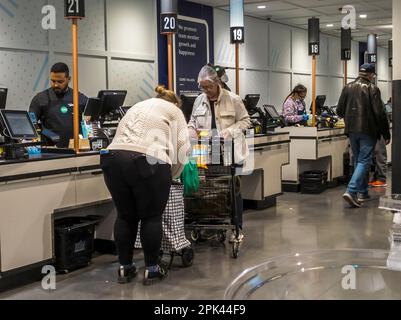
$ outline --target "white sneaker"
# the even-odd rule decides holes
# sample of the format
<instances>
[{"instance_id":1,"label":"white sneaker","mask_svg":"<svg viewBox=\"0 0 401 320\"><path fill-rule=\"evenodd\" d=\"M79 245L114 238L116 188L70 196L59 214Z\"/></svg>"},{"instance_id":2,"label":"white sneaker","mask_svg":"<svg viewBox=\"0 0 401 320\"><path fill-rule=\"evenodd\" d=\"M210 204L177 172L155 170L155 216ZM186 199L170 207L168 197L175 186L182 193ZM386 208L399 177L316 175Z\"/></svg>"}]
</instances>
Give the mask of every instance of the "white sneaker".
<instances>
[{"instance_id":1,"label":"white sneaker","mask_svg":"<svg viewBox=\"0 0 401 320\"><path fill-rule=\"evenodd\" d=\"M239 233L238 237L236 236L236 232L237 231L233 230L230 237L229 243L240 242L242 242L244 238L244 236L242 232L240 230Z\"/></svg>"}]
</instances>

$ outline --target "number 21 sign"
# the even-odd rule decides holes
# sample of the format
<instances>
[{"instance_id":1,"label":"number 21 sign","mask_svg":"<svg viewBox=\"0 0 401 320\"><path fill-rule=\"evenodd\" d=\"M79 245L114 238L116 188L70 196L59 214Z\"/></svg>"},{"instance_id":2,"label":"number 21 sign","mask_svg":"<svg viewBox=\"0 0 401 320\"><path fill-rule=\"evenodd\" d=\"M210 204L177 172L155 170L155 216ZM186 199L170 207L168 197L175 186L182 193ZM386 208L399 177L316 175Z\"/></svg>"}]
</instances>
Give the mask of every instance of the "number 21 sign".
<instances>
[{"instance_id":1,"label":"number 21 sign","mask_svg":"<svg viewBox=\"0 0 401 320\"><path fill-rule=\"evenodd\" d=\"M85 1L83 0L66 0L64 1L65 7L65 18L71 18L69 19L76 18L84 18L85 16Z\"/></svg>"}]
</instances>

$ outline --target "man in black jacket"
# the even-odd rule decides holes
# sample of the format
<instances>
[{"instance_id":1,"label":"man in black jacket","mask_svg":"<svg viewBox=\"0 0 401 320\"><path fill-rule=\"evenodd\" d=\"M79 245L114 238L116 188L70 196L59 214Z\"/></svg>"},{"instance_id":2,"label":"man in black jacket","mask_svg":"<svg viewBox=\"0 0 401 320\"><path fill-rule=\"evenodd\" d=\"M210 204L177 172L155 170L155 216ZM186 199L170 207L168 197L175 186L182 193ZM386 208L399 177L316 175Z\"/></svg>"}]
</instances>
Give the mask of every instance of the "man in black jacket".
<instances>
[{"instance_id":1,"label":"man in black jacket","mask_svg":"<svg viewBox=\"0 0 401 320\"><path fill-rule=\"evenodd\" d=\"M70 139L73 139L73 90L69 86L70 80L71 80L69 68L66 64L60 62L52 66L50 76L51 88L37 94L33 99L30 106L29 111L35 113L36 117L41 123L42 129L42 133L48 131L59 136L60 140L56 143L58 148L68 148ZM87 101L87 97L79 92L79 115L80 121Z\"/></svg>"},{"instance_id":2,"label":"man in black jacket","mask_svg":"<svg viewBox=\"0 0 401 320\"><path fill-rule=\"evenodd\" d=\"M375 66L372 64L365 64L360 67L358 78L344 88L340 97L337 110L338 115L345 120L346 129L345 130L349 137L355 164L355 168L354 173L348 186L347 192L343 196L344 200L353 207L360 207L363 201L369 199L368 190L368 171L372 161L373 152L377 141L383 137L386 143L389 144L391 138L388 121L386 115L379 88L374 84L375 74Z\"/></svg>"}]
</instances>

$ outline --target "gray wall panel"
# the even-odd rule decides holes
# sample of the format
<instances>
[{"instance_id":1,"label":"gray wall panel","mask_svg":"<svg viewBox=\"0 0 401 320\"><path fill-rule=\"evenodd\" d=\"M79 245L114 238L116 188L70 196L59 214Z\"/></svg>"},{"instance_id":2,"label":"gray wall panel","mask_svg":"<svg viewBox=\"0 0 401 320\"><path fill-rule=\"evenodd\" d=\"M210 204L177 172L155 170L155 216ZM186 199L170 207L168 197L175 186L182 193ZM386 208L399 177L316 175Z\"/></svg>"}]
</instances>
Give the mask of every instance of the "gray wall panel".
<instances>
[{"instance_id":1,"label":"gray wall panel","mask_svg":"<svg viewBox=\"0 0 401 320\"><path fill-rule=\"evenodd\" d=\"M127 103L132 104L138 101L138 97L146 98L153 95L153 89L157 81L157 60L156 44L157 40L156 23L156 0L86 0L86 18L79 21L79 63L80 69L79 90L89 96L95 96L99 90L111 88L120 89L126 88L130 91ZM68 63L72 73L71 52L71 23L64 19L63 0L10 0L0 2L0 85L10 88L7 108L27 109L35 94L49 87L49 69L53 63L61 61ZM42 29L42 7L48 4L54 5L56 9L56 30L46 31ZM151 71L151 77L146 76ZM149 83L148 87L143 83Z\"/></svg>"},{"instance_id":2,"label":"gray wall panel","mask_svg":"<svg viewBox=\"0 0 401 320\"><path fill-rule=\"evenodd\" d=\"M48 32L42 29L42 20L43 16L41 12L43 6L48 2L45 0L21 0L15 1L0 1L0 42L17 45L48 45Z\"/></svg>"},{"instance_id":3,"label":"gray wall panel","mask_svg":"<svg viewBox=\"0 0 401 320\"><path fill-rule=\"evenodd\" d=\"M104 0L86 0L85 2L86 18L78 22L79 38L79 48L82 50L106 50L105 17L105 4ZM71 30L71 23L64 18L64 1L56 1L52 0L57 10L57 21L58 25L55 34L55 42L56 50L66 50L71 48L72 35Z\"/></svg>"},{"instance_id":4,"label":"gray wall panel","mask_svg":"<svg viewBox=\"0 0 401 320\"><path fill-rule=\"evenodd\" d=\"M48 85L48 79L47 75L48 65L48 53L33 53L17 51L0 51L0 77L1 85L7 87L9 90L7 101L7 109L26 110L29 106L31 100L35 93L44 90Z\"/></svg>"},{"instance_id":5,"label":"gray wall panel","mask_svg":"<svg viewBox=\"0 0 401 320\"><path fill-rule=\"evenodd\" d=\"M125 102L126 105L133 105L142 100L155 96L154 90L156 85L155 74L155 67L153 63L138 62L134 61L113 59L111 63L110 87L116 89L123 89L128 90L128 95Z\"/></svg>"}]
</instances>

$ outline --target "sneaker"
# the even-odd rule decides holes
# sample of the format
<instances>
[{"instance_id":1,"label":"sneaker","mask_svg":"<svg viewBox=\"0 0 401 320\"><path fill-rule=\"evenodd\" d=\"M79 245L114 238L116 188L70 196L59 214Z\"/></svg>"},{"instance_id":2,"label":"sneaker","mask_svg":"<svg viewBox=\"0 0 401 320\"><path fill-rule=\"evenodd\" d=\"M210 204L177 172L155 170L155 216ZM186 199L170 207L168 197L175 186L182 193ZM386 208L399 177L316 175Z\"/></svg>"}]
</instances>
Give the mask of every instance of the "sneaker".
<instances>
[{"instance_id":1,"label":"sneaker","mask_svg":"<svg viewBox=\"0 0 401 320\"><path fill-rule=\"evenodd\" d=\"M371 181L369 181L368 185L369 187L373 187L373 184L377 181L373 180Z\"/></svg>"},{"instance_id":2,"label":"sneaker","mask_svg":"<svg viewBox=\"0 0 401 320\"><path fill-rule=\"evenodd\" d=\"M356 196L357 195L352 195L351 193L347 192L343 195L343 199L352 207L355 208L359 208L361 207L361 203L358 200Z\"/></svg>"},{"instance_id":3,"label":"sneaker","mask_svg":"<svg viewBox=\"0 0 401 320\"><path fill-rule=\"evenodd\" d=\"M134 265L131 266L133 267L127 268L123 266L120 266L118 270L118 283L123 284L129 283L138 273L137 267Z\"/></svg>"},{"instance_id":4,"label":"sneaker","mask_svg":"<svg viewBox=\"0 0 401 320\"><path fill-rule=\"evenodd\" d=\"M238 237L236 236L236 232L237 231L233 230L230 237L229 242L230 243L238 242L242 242L244 238L244 236L242 232L240 230Z\"/></svg>"},{"instance_id":5,"label":"sneaker","mask_svg":"<svg viewBox=\"0 0 401 320\"><path fill-rule=\"evenodd\" d=\"M381 181L377 180L379 181L375 181L372 183L372 187L387 187L387 183L385 181Z\"/></svg>"},{"instance_id":6,"label":"sneaker","mask_svg":"<svg viewBox=\"0 0 401 320\"><path fill-rule=\"evenodd\" d=\"M370 195L368 194L358 194L357 200L362 203L365 202L366 202L372 199Z\"/></svg>"},{"instance_id":7,"label":"sneaker","mask_svg":"<svg viewBox=\"0 0 401 320\"><path fill-rule=\"evenodd\" d=\"M143 283L145 286L151 285L157 282L161 281L167 277L168 273L167 268L164 267L159 265L158 268L159 270L156 272L152 272L147 269L145 269Z\"/></svg>"}]
</instances>

